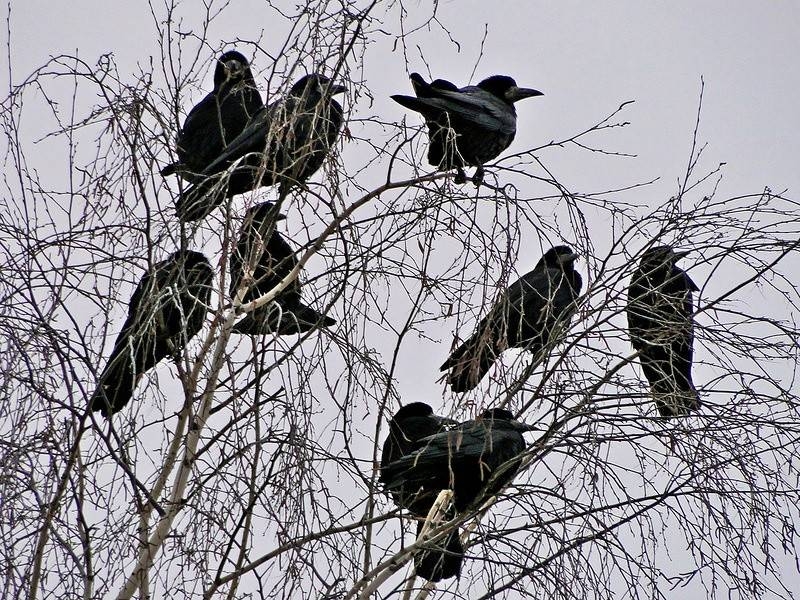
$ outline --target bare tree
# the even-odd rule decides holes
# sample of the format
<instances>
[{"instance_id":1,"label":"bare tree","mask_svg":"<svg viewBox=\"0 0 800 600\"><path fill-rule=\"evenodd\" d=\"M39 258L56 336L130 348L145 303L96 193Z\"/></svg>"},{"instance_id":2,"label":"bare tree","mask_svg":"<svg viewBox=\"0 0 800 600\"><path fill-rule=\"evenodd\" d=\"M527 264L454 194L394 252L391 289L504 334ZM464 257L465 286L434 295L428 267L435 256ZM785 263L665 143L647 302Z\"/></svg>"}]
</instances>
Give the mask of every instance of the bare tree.
<instances>
[{"instance_id":1,"label":"bare tree","mask_svg":"<svg viewBox=\"0 0 800 600\"><path fill-rule=\"evenodd\" d=\"M57 56L17 82L3 103L2 124L6 139L6 201L0 210L0 287L2 458L0 538L5 567L2 597L383 598L440 597L668 598L676 587L713 597L792 598L786 575L796 557L795 526L800 502L797 289L784 267L798 250L798 202L769 188L720 198L721 167L705 168L698 112L688 164L671 199L654 204L647 181L599 191L579 191L553 174L550 161L576 153L612 157L603 147L625 123L626 102L592 125L536 148L510 150L488 167L482 187L454 185L451 173L435 172L425 164L426 130L413 116L402 122L373 113L365 68L373 40L384 36L406 52L414 28L443 28L435 5L322 2L264 4L272 22L269 36L254 40L214 40L211 30L233 7L211 1L200 16L180 4L150 5L160 55L144 58L136 72L121 73L113 57ZM578 249L585 283L578 312L550 354L536 363L526 351L508 350L476 390L459 397L442 388L444 411L462 419L499 404L536 426L515 483L485 503L427 531L431 539L459 526L468 556L461 578L432 585L413 577L416 519L395 508L378 483L376 469L388 419L399 405L419 398L399 398L402 358L412 353L427 362L467 336L525 262L563 241ZM204 92L216 54L234 45L248 56L269 103L306 72L319 71L348 86L346 130L319 174L288 195L278 227L298 249L299 264L288 279L254 304L238 305L228 296L228 265L246 208L278 194L272 187L237 196L197 224L179 224L173 206L184 185L158 175L172 157L175 132L194 101ZM216 272L208 321L176 360L164 360L139 382L130 405L108 421L89 410L88 400L126 314L128 298L144 272L176 249L202 249ZM702 408L687 418L660 419L629 342L624 315L628 282L646 247L668 243L692 252L685 265L698 283L695 358ZM338 319L337 325L292 336L238 337L231 328L241 313L268 302L299 276L308 303ZM36 157L43 147L60 161L43 169Z\"/></svg>"}]
</instances>

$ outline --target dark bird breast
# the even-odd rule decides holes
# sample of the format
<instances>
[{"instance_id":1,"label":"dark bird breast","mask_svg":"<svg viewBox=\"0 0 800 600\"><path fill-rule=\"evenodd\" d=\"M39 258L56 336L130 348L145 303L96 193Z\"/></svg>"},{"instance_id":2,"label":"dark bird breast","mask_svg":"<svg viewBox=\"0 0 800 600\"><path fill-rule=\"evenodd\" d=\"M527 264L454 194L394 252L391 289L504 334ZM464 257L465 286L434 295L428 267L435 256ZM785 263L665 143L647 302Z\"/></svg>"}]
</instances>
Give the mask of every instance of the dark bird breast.
<instances>
[{"instance_id":1,"label":"dark bird breast","mask_svg":"<svg viewBox=\"0 0 800 600\"><path fill-rule=\"evenodd\" d=\"M252 85L241 82L231 88L224 88L219 93L211 92L189 113L178 136L176 150L181 166L177 172L191 182L201 181L203 171L216 160L231 141L244 131L246 126L263 105L259 92Z\"/></svg>"},{"instance_id":2,"label":"dark bird breast","mask_svg":"<svg viewBox=\"0 0 800 600\"><path fill-rule=\"evenodd\" d=\"M694 310L692 292L698 288L683 270L674 266L656 269L641 266L633 275L629 289L627 312L629 331L633 348L638 351L642 369L651 387L660 414L667 417L685 414L699 407L699 397L694 387L691 372L693 357L694 326L692 316Z\"/></svg>"}]
</instances>

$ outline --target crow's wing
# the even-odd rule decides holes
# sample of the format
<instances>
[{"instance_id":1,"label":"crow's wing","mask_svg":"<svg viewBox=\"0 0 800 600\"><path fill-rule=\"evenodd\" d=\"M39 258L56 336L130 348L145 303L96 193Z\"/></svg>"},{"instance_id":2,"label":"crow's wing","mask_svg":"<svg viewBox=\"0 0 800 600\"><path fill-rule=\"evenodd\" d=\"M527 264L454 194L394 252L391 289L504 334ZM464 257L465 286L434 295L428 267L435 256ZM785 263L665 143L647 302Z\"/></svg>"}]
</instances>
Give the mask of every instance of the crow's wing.
<instances>
[{"instance_id":1,"label":"crow's wing","mask_svg":"<svg viewBox=\"0 0 800 600\"><path fill-rule=\"evenodd\" d=\"M469 422L457 429L443 432L422 438L414 444L417 449L384 467L384 477L390 489L410 483L426 483L446 488L449 484L449 466L480 455L485 445L485 428L479 424Z\"/></svg>"},{"instance_id":2,"label":"crow's wing","mask_svg":"<svg viewBox=\"0 0 800 600\"><path fill-rule=\"evenodd\" d=\"M456 92L443 89L429 88L436 92L436 96L426 97L418 97L394 95L392 99L409 109L419 112L428 120L443 125L443 119L449 120L449 126L457 131L483 130L495 134L500 133L506 136L513 136L516 131L516 118L512 108L485 90L470 87Z\"/></svg>"},{"instance_id":3,"label":"crow's wing","mask_svg":"<svg viewBox=\"0 0 800 600\"><path fill-rule=\"evenodd\" d=\"M274 230L264 246L253 271L253 283L244 296L244 301L248 302L268 292L278 284L294 269L298 262L296 255L284 237ZM245 265L251 260L251 254L255 250L259 235L264 233L264 228L259 224L254 223L242 231L235 250L229 258L231 279L229 291L232 298L241 284L241 279L244 274ZM301 285L298 277L280 295L285 298L300 301Z\"/></svg>"},{"instance_id":4,"label":"crow's wing","mask_svg":"<svg viewBox=\"0 0 800 600\"><path fill-rule=\"evenodd\" d=\"M241 133L234 138L230 142L214 161L213 161L204 169L203 174L209 176L222 172L237 160L251 152L265 152L266 140L269 135L271 107L264 106L256 113Z\"/></svg>"},{"instance_id":5,"label":"crow's wing","mask_svg":"<svg viewBox=\"0 0 800 600\"><path fill-rule=\"evenodd\" d=\"M556 269L544 269L531 271L512 284L498 301L479 327L479 332L490 326L494 338L506 340L505 347L514 347L542 339L548 325L554 321L555 316L570 299L568 290L563 290L563 271Z\"/></svg>"}]
</instances>

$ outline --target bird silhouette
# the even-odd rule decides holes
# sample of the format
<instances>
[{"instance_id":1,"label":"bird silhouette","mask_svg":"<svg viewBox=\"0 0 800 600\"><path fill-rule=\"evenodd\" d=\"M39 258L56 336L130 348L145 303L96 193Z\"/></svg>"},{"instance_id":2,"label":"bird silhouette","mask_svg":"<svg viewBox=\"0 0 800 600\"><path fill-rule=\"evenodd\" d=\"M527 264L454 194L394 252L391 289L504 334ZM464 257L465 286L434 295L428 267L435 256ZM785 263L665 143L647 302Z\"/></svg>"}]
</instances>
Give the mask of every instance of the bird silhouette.
<instances>
[{"instance_id":1,"label":"bird silhouette","mask_svg":"<svg viewBox=\"0 0 800 600\"><path fill-rule=\"evenodd\" d=\"M665 417L682 416L700 408L700 398L692 380L692 369L694 330L692 292L699 290L686 272L676 266L677 261L686 256L689 252L675 252L670 246L658 246L647 249L644 253L639 266L632 276L628 292L627 314L630 338L634 349L639 352L639 359L660 415Z\"/></svg>"},{"instance_id":2,"label":"bird silhouette","mask_svg":"<svg viewBox=\"0 0 800 600\"><path fill-rule=\"evenodd\" d=\"M427 403L415 402L402 406L389 421L389 432L382 448L380 481L386 483L383 473L383 466L390 464L415 450L417 442L421 439L444 431L449 427L457 424L456 420L436 415ZM419 576L434 582L460 575L464 551L460 541L458 528L454 528L443 540L428 543L414 554L415 570ZM401 485L389 493L399 507L405 508L418 517L426 517L436 498L436 494L426 493L418 493L419 489L406 489ZM451 508L445 515L445 520L451 520L456 514ZM418 521L417 538L421 533L425 521Z\"/></svg>"},{"instance_id":3,"label":"bird silhouette","mask_svg":"<svg viewBox=\"0 0 800 600\"><path fill-rule=\"evenodd\" d=\"M157 264L142 277L129 302L128 316L119 334L108 362L99 379L98 386L90 401L92 410L99 411L107 418L122 409L129 401L140 378L164 358L177 355L191 338L199 332L206 318L214 272L204 254L193 251L179 251Z\"/></svg>"},{"instance_id":4,"label":"bird silhouette","mask_svg":"<svg viewBox=\"0 0 800 600\"><path fill-rule=\"evenodd\" d=\"M227 51L218 58L214 74L214 89L208 94L189 112L177 137L176 150L178 161L163 168L160 174L167 176L175 173L192 183L204 180L201 174L209 164L216 160L228 144L240 134L254 115L263 107L263 101L258 91L247 59L238 51Z\"/></svg>"},{"instance_id":5,"label":"bird silhouette","mask_svg":"<svg viewBox=\"0 0 800 600\"><path fill-rule=\"evenodd\" d=\"M390 97L405 107L422 114L428 127L429 137L428 162L441 170L457 169L456 183L466 182L464 167L468 165L477 167L472 181L479 186L484 176L483 164L493 159L511 145L516 133L516 112L514 103L525 98L544 95L537 90L518 87L514 79L508 76L496 75L485 79L476 85L460 88L446 80L438 79L429 84L418 73L412 73L410 77L416 96L394 95Z\"/></svg>"},{"instance_id":6,"label":"bird silhouette","mask_svg":"<svg viewBox=\"0 0 800 600\"><path fill-rule=\"evenodd\" d=\"M514 347L526 349L538 356L552 346L557 340L563 326L570 320L576 309L576 302L582 287L582 278L573 267L577 256L569 246L562 245L549 249L536 265L534 269L509 286L478 325L475 333L455 350L441 367L442 371L450 370L446 379L454 392L463 393L476 387L494 362L506 349Z\"/></svg>"},{"instance_id":7,"label":"bird silhouette","mask_svg":"<svg viewBox=\"0 0 800 600\"><path fill-rule=\"evenodd\" d=\"M275 222L286 217L277 212L277 206L270 201L252 206L246 213L236 247L229 259L231 280L229 290L231 298L235 298L240 287L245 286L242 302L250 302L268 293L290 274L298 263L295 252L284 238L275 229ZM250 312L232 328L235 333L250 335L264 335L270 333L281 335L291 335L305 332L315 327L328 327L336 323L334 319L318 312L302 302L301 282L296 278L275 297L274 301L257 308ZM247 270L252 270L252 279L249 284L244 280Z\"/></svg>"},{"instance_id":8,"label":"bird silhouette","mask_svg":"<svg viewBox=\"0 0 800 600\"><path fill-rule=\"evenodd\" d=\"M427 403L415 402L403 406L398 410L389 422L389 432L383 446L381 460L380 482L386 483L382 468L408 454L415 449L416 443L420 440L444 431L449 427L458 424L455 420L435 415L432 409ZM391 490L391 495L397 505L408 510L417 516L426 517L437 495L417 495L418 489L406 490L401 486Z\"/></svg>"},{"instance_id":9,"label":"bird silhouette","mask_svg":"<svg viewBox=\"0 0 800 600\"><path fill-rule=\"evenodd\" d=\"M484 411L477 419L464 422L450 428L448 422L435 415L427 404L415 403L402 408L390 421L390 433L384 444L379 478L398 504L419 516L426 516L438 494L445 489L453 490L453 505L446 510L444 520L448 521L470 508L475 507L510 483L518 471L526 445L522 433L533 428L516 420L509 411L497 408ZM434 582L460 575L465 555L458 529L454 528L439 540L426 542L413 556L417 575ZM417 532L419 538L424 524L419 522ZM424 436L427 431L438 431Z\"/></svg>"}]
</instances>

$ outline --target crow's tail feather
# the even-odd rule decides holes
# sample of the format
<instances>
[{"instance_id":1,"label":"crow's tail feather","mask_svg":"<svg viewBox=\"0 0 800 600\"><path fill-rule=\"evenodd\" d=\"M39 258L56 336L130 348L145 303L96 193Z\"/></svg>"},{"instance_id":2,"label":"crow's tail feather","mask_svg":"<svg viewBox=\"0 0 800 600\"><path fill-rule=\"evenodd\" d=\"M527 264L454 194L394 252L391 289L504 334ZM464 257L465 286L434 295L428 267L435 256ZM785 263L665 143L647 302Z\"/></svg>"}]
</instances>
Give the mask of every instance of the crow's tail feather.
<instances>
[{"instance_id":1,"label":"crow's tail feather","mask_svg":"<svg viewBox=\"0 0 800 600\"><path fill-rule=\"evenodd\" d=\"M474 389L488 372L496 358L496 353L479 337L473 336L453 352L444 364L440 367L441 371L449 370L447 380L453 392L462 393Z\"/></svg>"},{"instance_id":2,"label":"crow's tail feather","mask_svg":"<svg viewBox=\"0 0 800 600\"><path fill-rule=\"evenodd\" d=\"M464 549L459 536L459 531L456 526L446 537L441 540L427 544L415 553L414 558L415 570L417 575L431 582L438 582L442 580L460 576L462 566L464 558ZM417 536L421 533L424 522L419 521L417 531Z\"/></svg>"},{"instance_id":3,"label":"crow's tail feather","mask_svg":"<svg viewBox=\"0 0 800 600\"><path fill-rule=\"evenodd\" d=\"M100 377L97 388L92 396L90 401L92 410L101 412L104 417L109 418L115 413L121 410L131 399L135 388L138 377L133 368L130 358L115 351L112 355L106 368Z\"/></svg>"}]
</instances>

